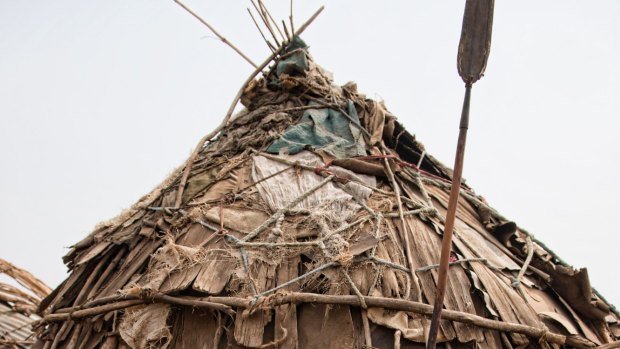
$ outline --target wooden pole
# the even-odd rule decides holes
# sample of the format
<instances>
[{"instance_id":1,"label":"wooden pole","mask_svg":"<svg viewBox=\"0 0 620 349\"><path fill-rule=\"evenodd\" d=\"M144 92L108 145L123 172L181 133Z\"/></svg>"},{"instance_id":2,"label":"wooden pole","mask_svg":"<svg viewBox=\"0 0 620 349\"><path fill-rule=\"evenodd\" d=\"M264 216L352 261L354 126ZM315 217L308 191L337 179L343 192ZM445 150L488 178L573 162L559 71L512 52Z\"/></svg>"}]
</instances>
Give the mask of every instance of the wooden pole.
<instances>
[{"instance_id":1,"label":"wooden pole","mask_svg":"<svg viewBox=\"0 0 620 349\"><path fill-rule=\"evenodd\" d=\"M599 349L609 349L620 348L620 341L616 341L597 347Z\"/></svg>"},{"instance_id":2,"label":"wooden pole","mask_svg":"<svg viewBox=\"0 0 620 349\"><path fill-rule=\"evenodd\" d=\"M45 315L41 322L55 322L86 318L135 305L159 302L201 308L215 309L214 306L220 305L224 311L234 307L254 311L268 309L285 304L300 304L304 303L342 305L361 307L362 300L370 307L410 312L429 317L433 312L433 306L424 303L395 298L349 295L329 295L309 293L287 292L275 294L269 297L263 297L258 300L251 298L211 296L207 297L174 296L168 296L161 294L153 294L143 297L136 295L127 295L119 300L119 296L102 298L88 303L81 307L76 307L60 309L55 313ZM552 332L543 327L539 328L521 324L488 319L477 315L459 311L445 310L443 315L447 320L470 324L478 327L501 332L523 334L531 338L561 345L582 349L594 348L595 344L582 337L573 335L564 335ZM616 348L619 342L614 342L605 345L601 348L609 349ZM91 305L97 305L91 308L86 307Z\"/></svg>"},{"instance_id":3,"label":"wooden pole","mask_svg":"<svg viewBox=\"0 0 620 349\"><path fill-rule=\"evenodd\" d=\"M449 260L452 244L452 238L457 207L461 184L467 132L469 121L469 108L471 92L471 84L467 84L461 117L454 169L447 214L444 229L437 284L437 288L434 306L434 310L432 315L430 328L427 341L427 349L433 349L435 348L439 325L443 307L443 303L448 277Z\"/></svg>"},{"instance_id":4,"label":"wooden pole","mask_svg":"<svg viewBox=\"0 0 620 349\"><path fill-rule=\"evenodd\" d=\"M461 36L457 59L458 72L464 82L466 88L460 122L460 127L448 208L442 241L442 245L437 283L437 287L430 327L426 344L426 349L435 349L443 307L443 302L448 280L449 257L451 252L453 231L462 177L466 139L469 122L469 110L472 85L483 76L490 51L494 0L466 0Z\"/></svg>"}]
</instances>

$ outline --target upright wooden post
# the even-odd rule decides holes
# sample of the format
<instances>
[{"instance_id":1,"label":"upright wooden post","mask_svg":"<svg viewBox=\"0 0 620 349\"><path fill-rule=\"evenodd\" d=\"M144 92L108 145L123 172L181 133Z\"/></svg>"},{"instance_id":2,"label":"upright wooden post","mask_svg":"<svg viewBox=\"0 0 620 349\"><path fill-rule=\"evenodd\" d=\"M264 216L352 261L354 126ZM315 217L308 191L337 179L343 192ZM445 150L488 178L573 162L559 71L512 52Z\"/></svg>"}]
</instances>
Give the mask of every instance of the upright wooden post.
<instances>
[{"instance_id":1,"label":"upright wooden post","mask_svg":"<svg viewBox=\"0 0 620 349\"><path fill-rule=\"evenodd\" d=\"M426 349L435 349L443 305L444 297L448 279L449 258L451 251L453 231L462 177L466 139L469 122L469 110L472 85L483 76L490 50L494 0L466 0L461 36L457 60L458 71L465 84L465 94L460 122L459 133L450 195L446 220L444 228L435 302L426 345Z\"/></svg>"}]
</instances>

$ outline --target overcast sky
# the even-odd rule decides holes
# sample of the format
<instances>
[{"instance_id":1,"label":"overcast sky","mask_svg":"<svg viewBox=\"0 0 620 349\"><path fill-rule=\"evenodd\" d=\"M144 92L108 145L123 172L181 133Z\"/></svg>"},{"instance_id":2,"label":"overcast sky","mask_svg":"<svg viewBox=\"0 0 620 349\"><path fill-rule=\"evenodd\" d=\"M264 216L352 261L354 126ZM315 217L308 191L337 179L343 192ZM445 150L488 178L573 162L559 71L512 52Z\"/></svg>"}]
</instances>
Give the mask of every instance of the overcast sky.
<instances>
[{"instance_id":1,"label":"overcast sky","mask_svg":"<svg viewBox=\"0 0 620 349\"><path fill-rule=\"evenodd\" d=\"M53 287L67 276L61 259L69 246L87 235L97 222L113 217L148 192L186 159L198 140L220 122L236 92L253 68L172 1L146 0L69 1L30 1L0 1L0 256L32 271ZM575 267L588 267L593 285L613 303L620 304L620 282L617 275L619 232L618 224L619 162L620 2L616 0L584 1L521 1L497 1L491 54L485 77L474 86L464 175L471 186L503 214L516 221ZM334 73L337 84L356 80L361 91L374 98L384 99L389 109L442 161L452 167L464 88L455 67L464 1L296 1L295 20L300 24L324 3L327 8L303 36L317 62ZM254 60L261 63L269 53L246 12L249 1L190 1L186 2ZM288 0L266 2L278 18L288 15Z\"/></svg>"}]
</instances>

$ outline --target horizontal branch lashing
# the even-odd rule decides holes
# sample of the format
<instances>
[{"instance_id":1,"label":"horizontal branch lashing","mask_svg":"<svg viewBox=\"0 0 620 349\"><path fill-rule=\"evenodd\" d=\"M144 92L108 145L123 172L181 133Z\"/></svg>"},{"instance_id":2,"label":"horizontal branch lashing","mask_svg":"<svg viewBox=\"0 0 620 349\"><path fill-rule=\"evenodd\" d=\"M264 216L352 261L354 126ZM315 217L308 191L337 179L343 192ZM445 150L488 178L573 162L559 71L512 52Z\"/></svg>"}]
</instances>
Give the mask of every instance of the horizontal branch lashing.
<instances>
[{"instance_id":1,"label":"horizontal branch lashing","mask_svg":"<svg viewBox=\"0 0 620 349\"><path fill-rule=\"evenodd\" d=\"M234 307L246 309L269 309L280 305L309 303L360 306L360 298L355 295L330 295L293 292L289 293L279 293L272 296L259 299L235 297L193 297L179 296L175 297L161 294L149 295L148 299L168 303L194 307L216 309L218 305L231 311L230 307ZM452 321L470 324L482 328L504 332L522 334L535 339L562 345L566 344L579 349L594 348L594 344L579 336L567 336L551 332L544 328L539 328L526 325L489 319L474 314L446 309L443 313L443 318ZM111 303L87 309L73 310L78 307L61 309L55 313L46 315L42 321L53 322L84 318L145 303L146 299L131 295L133 296L121 296L120 301L116 301L111 297L107 297ZM433 309L431 305L407 300L379 297L364 296L363 298L368 307L380 308L410 312L426 316L432 315ZM101 302L96 300L88 303L98 304ZM129 297L138 299L128 300Z\"/></svg>"},{"instance_id":2,"label":"horizontal branch lashing","mask_svg":"<svg viewBox=\"0 0 620 349\"><path fill-rule=\"evenodd\" d=\"M46 315L39 321L46 322L52 322L65 321L86 318L138 305L154 303L164 303L195 307L221 311L231 315L235 313L228 305L221 303L215 303L197 299L199 298L177 297L158 293L156 294L137 294L121 295L105 297L105 299L95 300L84 305L68 308L59 309L57 312ZM95 306L89 307L90 303Z\"/></svg>"}]
</instances>

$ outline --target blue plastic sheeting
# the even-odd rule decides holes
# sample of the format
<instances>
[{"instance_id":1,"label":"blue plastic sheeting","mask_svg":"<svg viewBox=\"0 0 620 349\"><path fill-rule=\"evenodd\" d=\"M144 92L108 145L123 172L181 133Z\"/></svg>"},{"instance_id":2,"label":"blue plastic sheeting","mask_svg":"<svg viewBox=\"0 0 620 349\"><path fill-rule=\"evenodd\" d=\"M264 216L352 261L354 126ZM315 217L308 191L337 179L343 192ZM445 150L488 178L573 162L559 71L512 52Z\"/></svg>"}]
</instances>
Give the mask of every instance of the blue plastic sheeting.
<instances>
[{"instance_id":1,"label":"blue plastic sheeting","mask_svg":"<svg viewBox=\"0 0 620 349\"><path fill-rule=\"evenodd\" d=\"M322 150L338 158L347 158L366 155L365 144L359 128L352 123L359 125L359 119L353 103L349 100L347 111L353 122L340 112L329 108L311 109L307 110L298 124L291 126L276 140L268 147L267 152L277 154L281 152L295 155L304 149Z\"/></svg>"}]
</instances>

